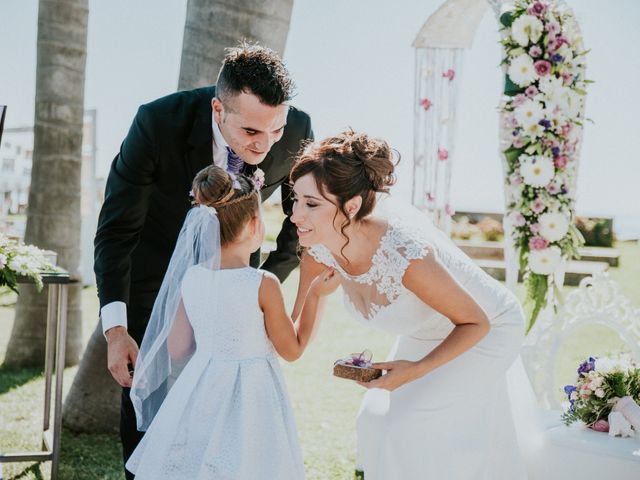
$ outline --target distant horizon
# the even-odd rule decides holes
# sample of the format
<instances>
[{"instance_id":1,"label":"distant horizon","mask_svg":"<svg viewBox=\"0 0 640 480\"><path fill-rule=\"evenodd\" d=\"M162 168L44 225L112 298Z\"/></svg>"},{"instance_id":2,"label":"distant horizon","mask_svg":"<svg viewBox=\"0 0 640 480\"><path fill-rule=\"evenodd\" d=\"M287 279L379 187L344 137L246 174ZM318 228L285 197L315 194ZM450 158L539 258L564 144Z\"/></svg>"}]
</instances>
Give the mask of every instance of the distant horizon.
<instances>
[{"instance_id":1,"label":"distant horizon","mask_svg":"<svg viewBox=\"0 0 640 480\"><path fill-rule=\"evenodd\" d=\"M311 114L316 138L325 137L349 126L384 138L403 155L398 172L398 194L405 197L410 189L413 140L414 51L411 44L422 23L444 2L409 0L400 8L382 0L323 1L297 0L294 5L287 45L283 57L299 89L293 103ZM597 123L586 123L578 179L576 212L581 215L640 218L640 202L635 200L640 179L636 142L635 111L640 104L640 93L634 84L640 76L640 57L626 54L630 45L640 45L640 31L635 26L640 17L640 1L619 0L607 9L595 0L568 0L582 27L586 46L592 49L587 61L587 76L597 82L589 87L586 115ZM176 91L187 0L156 4L150 0L132 3L121 0L106 2L90 0L89 38L84 106L97 109L98 173L105 174L125 135L139 105ZM464 69L455 78L461 81L453 169L451 202L455 210L500 211L504 209L501 165L498 150L498 105L502 80L497 24L489 8L479 27L473 47L465 53ZM11 68L0 77L0 104L9 103L4 129L32 124L34 115L37 9L37 0L6 0L0 4L0 15L6 22L0 34L0 55Z\"/></svg>"}]
</instances>

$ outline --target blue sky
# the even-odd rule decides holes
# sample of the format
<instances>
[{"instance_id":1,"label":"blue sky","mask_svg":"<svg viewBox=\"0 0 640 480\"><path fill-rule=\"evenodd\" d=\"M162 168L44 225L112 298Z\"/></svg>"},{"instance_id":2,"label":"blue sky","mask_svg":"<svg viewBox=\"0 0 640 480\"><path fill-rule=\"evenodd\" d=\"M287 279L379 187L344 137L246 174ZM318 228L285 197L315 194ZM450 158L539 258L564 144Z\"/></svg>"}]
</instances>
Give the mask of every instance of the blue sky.
<instances>
[{"instance_id":1,"label":"blue sky","mask_svg":"<svg viewBox=\"0 0 640 480\"><path fill-rule=\"evenodd\" d=\"M327 136L347 126L385 138L403 154L398 190L410 187L413 128L414 54L411 44L420 27L442 2L430 0L406 0L399 2L376 0L296 0L284 58L299 87L294 103L311 114L317 138ZM578 209L579 213L640 216L637 112L640 106L640 55L636 54L640 39L640 3L636 0L615 0L607 2L592 0L569 0L582 26L586 45L593 50L588 58L588 77L598 82L590 87L586 114L596 123L586 125L578 184ZM105 172L128 129L138 105L176 90L187 0L159 1L89 0L90 12L85 106L98 109L98 171ZM488 9L458 78L461 82L456 155L453 171L452 203L457 210L500 210L502 206L502 178L497 139L497 111L501 82L497 24ZM0 103L8 103L7 128L33 124L35 81L37 0L3 0L0 4L0 57L2 61L0 80Z\"/></svg>"}]
</instances>

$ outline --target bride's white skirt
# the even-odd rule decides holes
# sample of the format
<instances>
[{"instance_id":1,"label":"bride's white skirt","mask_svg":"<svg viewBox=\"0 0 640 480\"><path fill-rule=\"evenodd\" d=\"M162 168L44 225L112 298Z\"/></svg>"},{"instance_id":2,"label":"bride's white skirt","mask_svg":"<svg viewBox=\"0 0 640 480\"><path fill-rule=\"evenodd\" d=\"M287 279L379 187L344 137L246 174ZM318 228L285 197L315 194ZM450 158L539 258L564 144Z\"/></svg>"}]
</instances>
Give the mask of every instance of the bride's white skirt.
<instances>
[{"instance_id":1,"label":"bride's white skirt","mask_svg":"<svg viewBox=\"0 0 640 480\"><path fill-rule=\"evenodd\" d=\"M522 314L520 308L513 308L499 317L487 336L467 352L423 377L392 392L376 389L366 392L357 421L358 448L357 463L365 472L365 480L408 480L419 479L448 480L517 480L527 478L516 439L506 382L506 373L518 355L523 337ZM400 336L390 354L389 359L419 360L440 344L442 340L429 340Z\"/></svg>"}]
</instances>

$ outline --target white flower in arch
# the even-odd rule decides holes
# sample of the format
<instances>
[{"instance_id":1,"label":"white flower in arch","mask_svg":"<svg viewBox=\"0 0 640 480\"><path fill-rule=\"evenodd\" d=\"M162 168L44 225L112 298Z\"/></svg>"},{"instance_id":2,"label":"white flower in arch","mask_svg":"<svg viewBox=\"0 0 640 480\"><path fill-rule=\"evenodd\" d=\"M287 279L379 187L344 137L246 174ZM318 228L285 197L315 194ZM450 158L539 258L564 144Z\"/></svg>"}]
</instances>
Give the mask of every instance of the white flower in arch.
<instances>
[{"instance_id":1,"label":"white flower in arch","mask_svg":"<svg viewBox=\"0 0 640 480\"><path fill-rule=\"evenodd\" d=\"M541 21L537 18L531 15L522 15L514 21L511 27L511 33L514 40L520 45L524 47L528 46L529 42L533 43L537 43L543 33L544 27Z\"/></svg>"},{"instance_id":2,"label":"white flower in arch","mask_svg":"<svg viewBox=\"0 0 640 480\"><path fill-rule=\"evenodd\" d=\"M554 165L552 159L544 156L536 156L520 155L520 174L523 178L525 184L535 187L542 187L547 185L553 177L555 172Z\"/></svg>"}]
</instances>

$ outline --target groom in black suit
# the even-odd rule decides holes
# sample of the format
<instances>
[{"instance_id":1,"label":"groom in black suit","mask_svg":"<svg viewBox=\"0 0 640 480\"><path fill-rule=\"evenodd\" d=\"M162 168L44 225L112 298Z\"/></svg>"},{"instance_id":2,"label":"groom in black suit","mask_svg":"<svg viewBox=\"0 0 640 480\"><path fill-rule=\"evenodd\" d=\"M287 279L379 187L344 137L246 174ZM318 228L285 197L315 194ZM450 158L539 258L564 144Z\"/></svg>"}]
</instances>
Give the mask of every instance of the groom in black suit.
<instances>
[{"instance_id":1,"label":"groom in black suit","mask_svg":"<svg viewBox=\"0 0 640 480\"><path fill-rule=\"evenodd\" d=\"M271 253L261 268L274 272L282 282L298 263L296 228L290 221L292 202L287 181L295 154L304 141L313 139L310 119L307 114L288 105L294 86L280 58L273 51L254 45L244 45L229 51L225 58L215 86L178 92L141 106L110 170L106 186L105 200L100 214L95 242L95 267L102 324L108 344L108 366L113 377L123 388L120 429L125 463L142 437L142 432L137 432L135 414L129 396L131 377L128 366L134 365L151 311L183 222L190 207L189 193L194 176L203 168L213 163L233 172L256 176L264 173L264 184L261 191L263 201L280 186L282 194L282 206L286 216L277 239L277 249ZM260 255L258 251L251 258L251 266L258 266ZM134 476L126 470L127 479Z\"/></svg>"}]
</instances>

